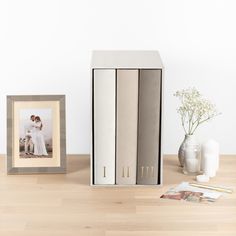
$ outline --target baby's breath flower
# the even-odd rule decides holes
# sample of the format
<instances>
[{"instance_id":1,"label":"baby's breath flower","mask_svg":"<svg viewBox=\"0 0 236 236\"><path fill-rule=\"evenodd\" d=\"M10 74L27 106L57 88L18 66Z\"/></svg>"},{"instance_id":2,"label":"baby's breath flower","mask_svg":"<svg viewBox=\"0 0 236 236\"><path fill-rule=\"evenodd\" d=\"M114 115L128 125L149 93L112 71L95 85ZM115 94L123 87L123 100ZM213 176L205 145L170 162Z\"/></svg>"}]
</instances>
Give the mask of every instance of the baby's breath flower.
<instances>
[{"instance_id":1,"label":"baby's breath flower","mask_svg":"<svg viewBox=\"0 0 236 236\"><path fill-rule=\"evenodd\" d=\"M193 134L199 125L207 121L220 114L216 109L215 105L213 104L208 100L202 97L202 96L199 91L195 88L190 88L177 91L175 91L177 92L173 95L180 99L181 104L177 111L180 115L183 128L185 132L185 134L189 134L189 135Z\"/></svg>"}]
</instances>

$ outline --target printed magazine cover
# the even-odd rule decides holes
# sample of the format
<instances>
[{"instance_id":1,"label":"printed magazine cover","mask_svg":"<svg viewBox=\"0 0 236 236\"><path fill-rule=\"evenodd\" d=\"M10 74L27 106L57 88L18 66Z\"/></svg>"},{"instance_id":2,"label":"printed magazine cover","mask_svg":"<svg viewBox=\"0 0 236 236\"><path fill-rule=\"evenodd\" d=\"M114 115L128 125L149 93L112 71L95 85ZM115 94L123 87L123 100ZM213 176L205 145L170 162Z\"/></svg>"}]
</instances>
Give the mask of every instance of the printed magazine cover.
<instances>
[{"instance_id":1,"label":"printed magazine cover","mask_svg":"<svg viewBox=\"0 0 236 236\"><path fill-rule=\"evenodd\" d=\"M205 203L214 202L223 194L221 193L216 191L205 189L190 186L188 182L182 182L181 184L168 190L168 191L160 197L166 199L183 200L191 202Z\"/></svg>"}]
</instances>

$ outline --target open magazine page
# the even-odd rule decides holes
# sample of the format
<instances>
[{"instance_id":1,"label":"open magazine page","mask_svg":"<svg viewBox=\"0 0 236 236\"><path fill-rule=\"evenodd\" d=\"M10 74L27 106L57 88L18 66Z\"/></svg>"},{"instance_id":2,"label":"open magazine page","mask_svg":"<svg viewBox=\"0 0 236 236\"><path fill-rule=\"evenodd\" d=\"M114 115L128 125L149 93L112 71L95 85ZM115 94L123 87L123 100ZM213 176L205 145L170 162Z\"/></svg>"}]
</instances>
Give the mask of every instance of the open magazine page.
<instances>
[{"instance_id":1,"label":"open magazine page","mask_svg":"<svg viewBox=\"0 0 236 236\"><path fill-rule=\"evenodd\" d=\"M164 194L160 197L163 198L168 199L183 200L191 202L200 202L198 203L215 202L222 194L222 193L215 191L207 189L199 188L191 186L190 186L188 182L183 182L177 186L170 189Z\"/></svg>"}]
</instances>

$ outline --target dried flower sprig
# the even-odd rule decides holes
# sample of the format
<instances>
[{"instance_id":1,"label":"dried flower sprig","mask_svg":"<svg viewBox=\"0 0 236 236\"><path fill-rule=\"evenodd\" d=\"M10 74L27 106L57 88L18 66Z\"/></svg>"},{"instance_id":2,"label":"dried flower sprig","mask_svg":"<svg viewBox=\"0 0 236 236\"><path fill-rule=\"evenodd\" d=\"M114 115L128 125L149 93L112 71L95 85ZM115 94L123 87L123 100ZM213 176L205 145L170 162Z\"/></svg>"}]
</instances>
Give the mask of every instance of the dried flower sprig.
<instances>
[{"instance_id":1,"label":"dried flower sprig","mask_svg":"<svg viewBox=\"0 0 236 236\"><path fill-rule=\"evenodd\" d=\"M181 104L177 111L180 115L181 119L181 123L184 130L185 134L192 135L201 124L208 121L221 113L217 112L215 105L213 104L208 100L202 97L202 96L199 91L195 88L187 88L189 89L185 89L175 92L174 96L180 99Z\"/></svg>"}]
</instances>

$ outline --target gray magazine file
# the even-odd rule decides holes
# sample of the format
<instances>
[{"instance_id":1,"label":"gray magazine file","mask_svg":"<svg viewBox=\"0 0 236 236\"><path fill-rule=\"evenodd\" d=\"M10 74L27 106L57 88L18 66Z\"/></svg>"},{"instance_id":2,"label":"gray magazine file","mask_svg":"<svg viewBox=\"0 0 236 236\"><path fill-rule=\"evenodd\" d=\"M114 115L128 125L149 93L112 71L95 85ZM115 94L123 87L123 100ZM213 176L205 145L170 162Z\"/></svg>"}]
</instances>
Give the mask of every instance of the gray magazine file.
<instances>
[{"instance_id":1,"label":"gray magazine file","mask_svg":"<svg viewBox=\"0 0 236 236\"><path fill-rule=\"evenodd\" d=\"M138 129L138 153L137 180L137 184L158 184L159 161L159 145L160 123L161 89L161 70L140 70L139 97L139 106Z\"/></svg>"}]
</instances>

